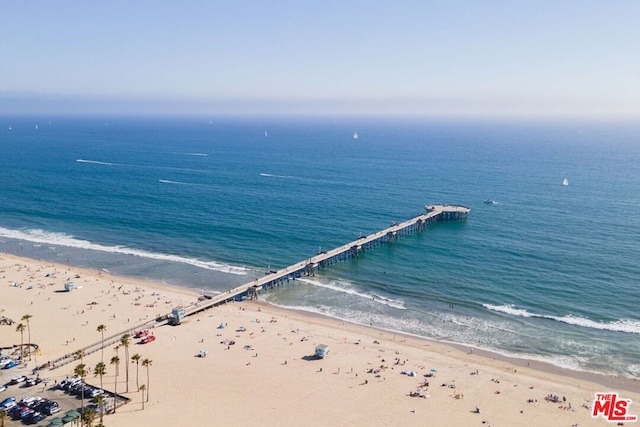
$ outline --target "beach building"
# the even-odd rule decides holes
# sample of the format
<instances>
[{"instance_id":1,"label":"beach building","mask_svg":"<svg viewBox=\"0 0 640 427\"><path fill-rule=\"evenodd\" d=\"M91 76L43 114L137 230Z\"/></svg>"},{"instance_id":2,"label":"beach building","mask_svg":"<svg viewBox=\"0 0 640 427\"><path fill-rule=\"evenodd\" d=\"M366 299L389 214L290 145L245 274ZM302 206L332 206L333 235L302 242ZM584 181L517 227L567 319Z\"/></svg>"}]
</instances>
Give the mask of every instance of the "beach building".
<instances>
[{"instance_id":1,"label":"beach building","mask_svg":"<svg viewBox=\"0 0 640 427\"><path fill-rule=\"evenodd\" d=\"M330 351L330 347L329 346L324 344L321 344L317 346L316 345L315 354L316 357L321 359L328 355Z\"/></svg>"}]
</instances>

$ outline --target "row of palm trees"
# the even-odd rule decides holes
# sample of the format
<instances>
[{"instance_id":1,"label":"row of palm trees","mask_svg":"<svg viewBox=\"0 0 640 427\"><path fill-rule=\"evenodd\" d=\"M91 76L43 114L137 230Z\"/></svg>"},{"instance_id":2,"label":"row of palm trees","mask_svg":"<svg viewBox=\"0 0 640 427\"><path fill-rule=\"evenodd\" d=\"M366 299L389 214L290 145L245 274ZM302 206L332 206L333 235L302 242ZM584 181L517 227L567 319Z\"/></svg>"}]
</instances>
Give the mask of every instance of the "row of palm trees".
<instances>
[{"instance_id":1,"label":"row of palm trees","mask_svg":"<svg viewBox=\"0 0 640 427\"><path fill-rule=\"evenodd\" d=\"M130 360L136 363L136 387L142 394L142 409L144 409L145 397L145 391L147 403L149 399L148 387L150 374L149 372L153 362L147 358L143 359L141 355L137 353L129 358L129 346L131 342L131 336L125 333L121 338L118 344L114 348L116 354L111 358L109 364L115 366L114 395L117 395L118 379L120 373L119 369L121 362L119 355L119 349L124 347L125 355L124 361ZM97 363L93 370L94 377L100 377L100 388L103 389L103 378L107 371L107 367L104 361L104 333L107 328L102 324L97 327L97 332L101 333L102 339L102 346L101 361ZM86 376L90 373L90 369L83 362L84 354L84 350L78 350L75 354L80 363L74 370L75 375L81 378L83 383ZM94 411L84 409L84 387L81 391L81 415L83 423L87 426L91 426L95 417ZM106 403L103 395L99 395L96 399L100 409L100 425L103 421L104 405ZM147 384L139 384L139 366L141 365L146 368ZM125 367L126 377L125 381L126 387L126 392L129 392L129 363L125 363ZM117 397L114 397L114 414L117 407Z\"/></svg>"},{"instance_id":2,"label":"row of palm trees","mask_svg":"<svg viewBox=\"0 0 640 427\"><path fill-rule=\"evenodd\" d=\"M141 355L137 353L130 357L132 362L136 362L136 387L142 394L142 409L144 409L144 403L149 401L149 369L152 365L152 361L147 358L143 359ZM114 394L117 394L117 389L120 363L119 350L122 346L125 352L125 360L129 360L129 346L131 342L131 336L125 333L121 338L119 344L113 347L117 354L110 359L110 364L115 366ZM104 362L104 334L107 329L106 325L102 324L97 327L97 332L101 333L101 360L93 369L94 377L100 376L100 388L103 389L103 376L106 375L106 365ZM20 357L22 363L24 360L24 332L27 331L28 335L28 342L31 346L30 319L34 316L26 314L20 319L26 323L19 323L15 330L21 334ZM74 373L82 379L83 383L86 376L90 373L90 369L84 363L84 350L78 350L75 354L80 363L74 368ZM81 408L82 420L85 425L91 426L96 414L91 411L84 411L84 387L81 391ZM139 366L141 365L146 368L147 384L139 384ZM104 407L104 399L101 394L97 399L99 405L101 409L100 414L100 423L102 426ZM125 376L126 392L129 392L129 363L125 363ZM117 406L114 397L114 413ZM31 350L28 354L31 361Z\"/></svg>"},{"instance_id":3,"label":"row of palm trees","mask_svg":"<svg viewBox=\"0 0 640 427\"><path fill-rule=\"evenodd\" d=\"M116 380L115 385L117 388L117 378L119 374L119 367L120 363L119 352L120 347L124 348L125 354L125 360L129 360L129 347L131 343L131 335L127 333L122 336L119 343L114 348L116 355L111 358L110 363L111 365L115 365L116 369ZM152 364L151 359L142 359L142 355L135 353L131 358L132 362L136 362L136 386L138 390L140 390L139 377L139 368L140 364L147 369L147 384L149 384L149 368ZM102 342L101 347L101 364L104 365L104 334L107 329L106 325L102 324L97 327L97 332L101 333L101 338ZM126 388L126 392L129 392L129 364L125 365ZM147 402L148 400L148 392L147 394Z\"/></svg>"}]
</instances>

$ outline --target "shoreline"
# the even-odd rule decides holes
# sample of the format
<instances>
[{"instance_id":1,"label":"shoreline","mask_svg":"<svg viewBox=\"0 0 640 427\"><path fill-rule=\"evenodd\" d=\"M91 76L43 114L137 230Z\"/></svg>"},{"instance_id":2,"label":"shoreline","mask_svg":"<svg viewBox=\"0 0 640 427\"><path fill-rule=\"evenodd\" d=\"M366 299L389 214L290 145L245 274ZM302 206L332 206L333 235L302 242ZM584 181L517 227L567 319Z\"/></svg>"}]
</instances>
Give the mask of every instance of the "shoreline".
<instances>
[{"instance_id":1,"label":"shoreline","mask_svg":"<svg viewBox=\"0 0 640 427\"><path fill-rule=\"evenodd\" d=\"M511 358L487 351L357 324L303 310L282 308L263 301L246 301L224 304L188 317L181 325L149 328L158 339L148 345L133 341L127 356L118 346L106 345L103 350L84 355L84 363L91 367L103 358L106 363L115 353L125 362L135 353L154 362L150 379L138 364L124 363L118 375L108 362L104 388L127 396L131 401L106 418L105 424L125 427L179 422L189 424L209 417L229 426L260 422L264 425L425 425L509 425L604 425L604 420L591 418L589 407L596 393L613 389L634 402L630 413L639 414L640 390L637 381L563 369L539 362ZM201 293L193 289L107 274L100 271L3 254L1 258L0 314L20 323L21 316L29 313L31 342L41 345L26 366L0 372L3 382L18 374L31 375L32 368L102 341L96 327L103 324L108 328L105 337L132 330L177 306L196 302ZM0 347L12 346L28 340L26 332L22 338L14 325L0 327ZM52 383L73 374L74 363L40 371ZM330 345L331 355L319 360L313 357L313 349L320 344ZM148 384L151 397L146 404L136 385ZM81 287L65 293L62 285L72 279ZM3 397L28 391L12 386ZM560 396L561 402L544 402L549 395ZM98 379L92 373L86 380L95 385ZM124 367L131 370L128 382L124 380Z\"/></svg>"},{"instance_id":2,"label":"shoreline","mask_svg":"<svg viewBox=\"0 0 640 427\"><path fill-rule=\"evenodd\" d=\"M465 344L439 340L400 331L389 330L341 319L315 312L301 309L282 307L259 299L258 303L268 306L283 313L296 313L301 317L318 318L353 326L405 337L409 339L426 342L456 349L462 353L473 354L488 359L505 362L515 366L590 382L604 386L633 392L640 389L640 378L636 379L613 374L572 369L556 365L548 362L503 354L498 351L481 348ZM20 256L9 253L2 253L2 256L12 258L17 261L22 260L33 262L51 264L60 269L71 268L90 274L97 274L115 281L125 281L134 282L155 291L169 291L190 298L197 298L203 295L204 290L161 282L152 279L112 274L106 271L45 260ZM164 314L168 314L172 310L167 310ZM207 310L216 310L214 307Z\"/></svg>"},{"instance_id":3,"label":"shoreline","mask_svg":"<svg viewBox=\"0 0 640 427\"><path fill-rule=\"evenodd\" d=\"M440 346L453 348L464 354L478 356L490 360L507 363L519 368L526 368L532 370L598 384L606 388L614 388L627 391L634 392L640 389L640 379L629 378L616 375L608 375L603 373L577 370L563 367L547 362L507 355L497 352L459 343L443 341L402 332L383 329L339 319L319 313L297 309L284 308L264 301L258 301L262 304L272 307L285 313L294 312L304 317L319 318L351 325L355 327L369 329L375 332L382 332L393 335L404 337L408 340L415 340L417 346L422 341Z\"/></svg>"}]
</instances>

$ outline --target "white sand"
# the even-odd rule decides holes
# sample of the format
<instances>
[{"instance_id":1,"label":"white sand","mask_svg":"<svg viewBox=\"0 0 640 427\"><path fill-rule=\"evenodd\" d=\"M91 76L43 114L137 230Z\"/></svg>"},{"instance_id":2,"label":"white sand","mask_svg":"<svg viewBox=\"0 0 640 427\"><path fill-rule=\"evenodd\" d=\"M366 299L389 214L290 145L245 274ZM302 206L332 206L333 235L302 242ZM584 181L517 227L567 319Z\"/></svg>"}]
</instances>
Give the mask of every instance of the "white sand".
<instances>
[{"instance_id":1,"label":"white sand","mask_svg":"<svg viewBox=\"0 0 640 427\"><path fill-rule=\"evenodd\" d=\"M136 380L136 365L131 363L127 396L133 400L103 421L108 426L210 425L376 425L493 426L603 426L609 423L591 417L590 407L596 392L615 391L632 400L630 413L640 415L640 384L606 377L601 385L570 372L554 373L513 364L505 360L430 341L280 309L258 302L242 302L214 308L188 319L182 325L154 328L155 342L140 346L133 340L128 352L152 360L148 385L145 369L141 366ZM196 301L197 292L133 279L111 277L103 273L3 255L0 260L0 314L19 322L23 314L30 314L31 341L40 345L36 360L41 364L102 340L97 325L107 325L105 336L120 334L175 307ZM0 326L0 347L20 344L20 335L13 326ZM48 378L62 378L71 374L77 362L43 372ZM329 344L332 353L324 359L316 360L311 357L317 344ZM114 390L114 366L107 364L105 388ZM148 386L149 400L142 411L142 393L136 390L136 381ZM60 293L68 276L82 288ZM101 360L99 351L84 358L90 368ZM555 404L543 400L550 393L566 398L566 402ZM124 368L121 364L117 390L126 391ZM105 362L116 354L112 344L105 349ZM426 398L409 396L410 391L422 393ZM200 350L208 352L207 358L196 357ZM98 384L98 380L89 374L88 381ZM400 372L415 371L415 378ZM220 344L226 340L236 341L233 345ZM32 371L33 360L24 371ZM118 357L125 359L122 348ZM429 387L419 387L427 380ZM482 413L472 413L477 406ZM218 329L222 322L228 327Z\"/></svg>"}]
</instances>

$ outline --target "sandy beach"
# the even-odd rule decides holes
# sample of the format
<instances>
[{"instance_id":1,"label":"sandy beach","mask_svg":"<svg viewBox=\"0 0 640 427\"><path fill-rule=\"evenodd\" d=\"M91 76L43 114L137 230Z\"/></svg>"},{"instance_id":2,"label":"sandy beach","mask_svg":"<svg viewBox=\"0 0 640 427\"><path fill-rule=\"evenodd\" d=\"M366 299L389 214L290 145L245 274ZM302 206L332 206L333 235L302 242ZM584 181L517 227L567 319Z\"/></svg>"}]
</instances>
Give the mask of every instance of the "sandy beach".
<instances>
[{"instance_id":1,"label":"sandy beach","mask_svg":"<svg viewBox=\"0 0 640 427\"><path fill-rule=\"evenodd\" d=\"M149 370L130 361L128 386L125 379L124 350L109 344L103 351L108 373L103 378L105 388L114 391L115 367L108 362L117 353L122 361L116 390L132 400L104 419L105 426L214 425L364 425L505 426L602 426L610 424L590 414L596 392L615 392L632 401L628 414L640 415L640 385L638 381L567 371L526 360L513 361L493 354L274 307L260 301L244 301L213 308L185 320L180 326L161 326L150 330L157 340L143 345L133 338L128 350L129 360L135 353L152 362ZM39 345L26 367L0 371L1 384L22 373L30 374L33 368L102 341L98 326L106 325L105 337L122 334L171 311L173 307L194 303L200 295L196 291L128 278L110 276L105 273L2 254L0 258L0 314L16 323L0 326L0 346L4 348L20 345L21 335L15 328L25 314L32 315L22 340ZM57 382L72 374L77 361L51 369L43 369L41 376ZM322 360L312 357L317 344L329 345L330 354ZM93 368L103 356L100 350L84 357L86 365ZM65 293L64 284L71 282L78 288ZM91 372L86 381L98 385L98 380ZM559 397L555 404L544 399L550 395ZM137 386L145 384L148 396L139 391ZM0 393L1 398L11 395L12 389Z\"/></svg>"}]
</instances>

